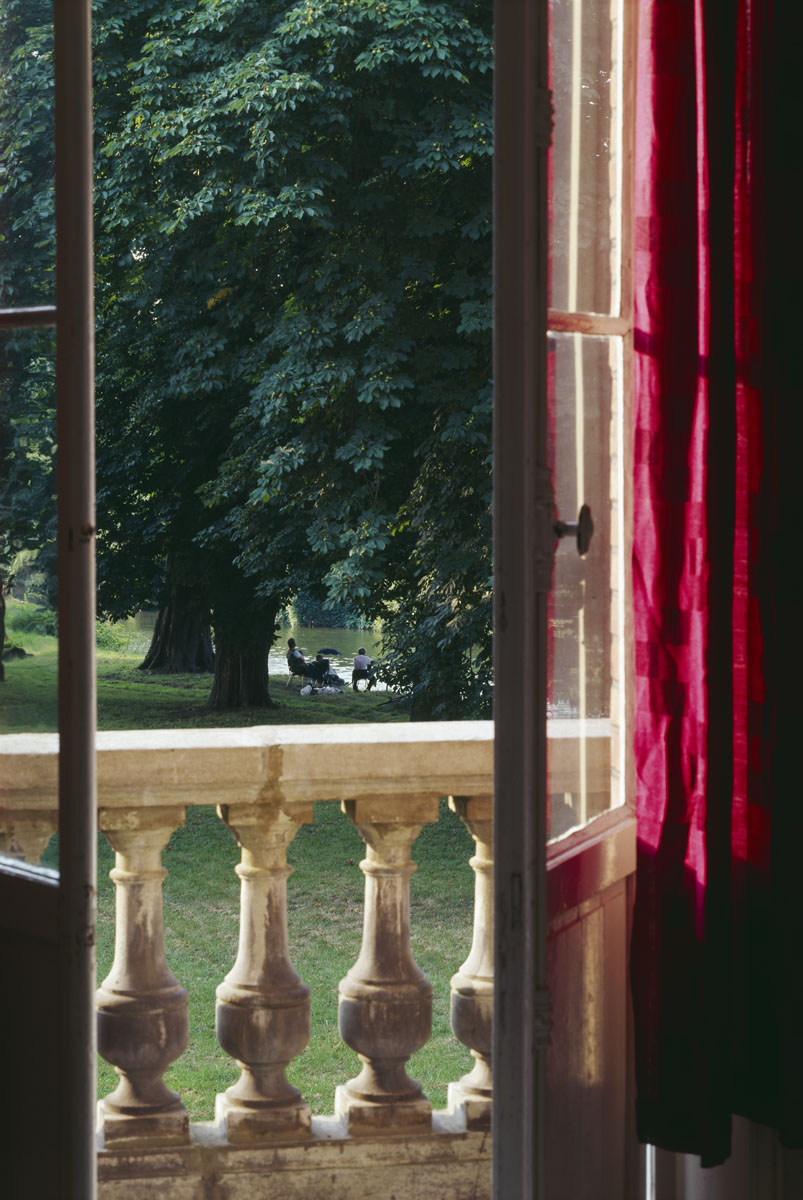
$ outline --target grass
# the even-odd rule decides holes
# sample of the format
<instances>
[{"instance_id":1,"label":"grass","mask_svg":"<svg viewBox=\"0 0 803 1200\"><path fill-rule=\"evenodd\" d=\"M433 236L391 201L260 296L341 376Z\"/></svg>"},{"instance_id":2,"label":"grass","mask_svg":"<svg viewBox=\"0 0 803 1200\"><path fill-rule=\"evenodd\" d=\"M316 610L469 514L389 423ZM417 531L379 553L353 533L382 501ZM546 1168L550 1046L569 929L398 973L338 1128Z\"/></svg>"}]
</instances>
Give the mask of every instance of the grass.
<instances>
[{"instance_id":1,"label":"grass","mask_svg":"<svg viewBox=\"0 0 803 1200\"><path fill-rule=\"evenodd\" d=\"M342 695L302 697L296 684L286 689L287 675L270 676L271 695L280 707L208 713L204 708L211 688L211 675L147 675L137 669L145 651L127 646L120 650L97 650L98 728L102 730L157 728L218 727L285 724L376 722L407 720L408 714L385 692L353 692L349 687ZM37 633L13 633L13 640L32 656L6 663L6 681L0 688L0 733L45 732L57 730L57 640Z\"/></svg>"},{"instance_id":2,"label":"grass","mask_svg":"<svg viewBox=\"0 0 803 1200\"><path fill-rule=\"evenodd\" d=\"M0 733L35 732L54 731L57 727L57 645L55 639L36 633L14 634L13 641L31 656L24 659L13 659L5 663L5 682L0 685Z\"/></svg>"},{"instance_id":3,"label":"grass","mask_svg":"<svg viewBox=\"0 0 803 1200\"><path fill-rule=\"evenodd\" d=\"M239 918L239 881L234 872L240 853L232 835L211 808L188 808L186 825L174 833L163 856L168 875L164 885L165 938L169 965L190 996L190 1046L166 1075L168 1085L180 1092L192 1120L209 1120L213 1116L214 1096L236 1080L238 1069L217 1044L214 1033L215 988L235 963ZM288 853L293 872L288 884L288 919L292 962L311 989L312 1035L309 1045L287 1072L315 1113L332 1112L335 1087L357 1074L359 1060L340 1040L337 1024L337 984L357 958L361 939L364 881L358 864L365 850L357 831L335 804L316 804L314 822L300 829ZM429 1044L412 1058L409 1069L437 1108L445 1105L447 1084L471 1069L470 1055L454 1038L449 1027L449 979L468 954L471 937L474 877L468 863L473 844L461 821L442 804L439 823L425 827L412 852L419 868L412 878L412 936L414 957L433 983L433 1029ZM98 725L104 729L403 720L407 716L382 693L364 693L308 699L284 688L286 677L271 677L271 692L281 705L278 709L206 714L210 677L144 675L137 670L144 648L128 643L115 650L98 650ZM56 641L39 633L12 631L12 640L33 655L7 663L6 682L0 686L0 733L56 730ZM114 855L102 835L98 845L98 979L103 980L111 967L114 947L114 887L109 877ZM106 1095L117 1083L112 1067L99 1062L99 1095ZM58 849L55 837L42 862L57 865Z\"/></svg>"}]
</instances>

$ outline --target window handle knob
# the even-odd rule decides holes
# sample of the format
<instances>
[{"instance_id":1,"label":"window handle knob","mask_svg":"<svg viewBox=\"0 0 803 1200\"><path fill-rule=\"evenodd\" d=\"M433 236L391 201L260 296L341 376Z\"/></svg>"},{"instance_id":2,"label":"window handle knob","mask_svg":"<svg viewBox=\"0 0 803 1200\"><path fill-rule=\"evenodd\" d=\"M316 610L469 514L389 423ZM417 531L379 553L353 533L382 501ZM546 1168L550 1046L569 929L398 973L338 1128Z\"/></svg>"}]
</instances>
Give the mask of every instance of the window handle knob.
<instances>
[{"instance_id":1,"label":"window handle knob","mask_svg":"<svg viewBox=\"0 0 803 1200\"><path fill-rule=\"evenodd\" d=\"M584 556L588 550L594 530L594 525L589 505L584 504L580 510L577 522L571 522L555 521L553 527L555 535L559 539L569 535L575 536L579 556Z\"/></svg>"}]
</instances>

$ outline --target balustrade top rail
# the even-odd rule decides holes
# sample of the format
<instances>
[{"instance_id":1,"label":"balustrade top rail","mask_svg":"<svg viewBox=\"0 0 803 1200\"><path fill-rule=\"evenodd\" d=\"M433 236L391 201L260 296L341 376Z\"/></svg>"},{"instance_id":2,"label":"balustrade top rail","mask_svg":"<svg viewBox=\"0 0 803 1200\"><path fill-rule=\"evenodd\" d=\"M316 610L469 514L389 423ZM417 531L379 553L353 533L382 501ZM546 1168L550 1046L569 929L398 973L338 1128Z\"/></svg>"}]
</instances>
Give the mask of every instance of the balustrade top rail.
<instances>
[{"instance_id":1,"label":"balustrade top rail","mask_svg":"<svg viewBox=\"0 0 803 1200\"><path fill-rule=\"evenodd\" d=\"M466 722L260 727L226 729L148 730L97 733L98 795L102 807L144 806L329 801L396 796L491 795L493 772L493 724L489 721ZM0 736L0 808L50 811L56 807L58 734L17 734Z\"/></svg>"},{"instance_id":2,"label":"balustrade top rail","mask_svg":"<svg viewBox=\"0 0 803 1200\"><path fill-rule=\"evenodd\" d=\"M117 731L97 734L99 802L105 807L126 807L136 798L138 805L256 803L357 799L380 796L491 795L493 774L493 723L489 721L456 722ZM0 734L0 808L48 811L56 808L58 734ZM577 772L575 747L581 732L576 720L549 720L550 770L553 791L573 791ZM598 720L583 723L587 761L609 763L610 721Z\"/></svg>"}]
</instances>

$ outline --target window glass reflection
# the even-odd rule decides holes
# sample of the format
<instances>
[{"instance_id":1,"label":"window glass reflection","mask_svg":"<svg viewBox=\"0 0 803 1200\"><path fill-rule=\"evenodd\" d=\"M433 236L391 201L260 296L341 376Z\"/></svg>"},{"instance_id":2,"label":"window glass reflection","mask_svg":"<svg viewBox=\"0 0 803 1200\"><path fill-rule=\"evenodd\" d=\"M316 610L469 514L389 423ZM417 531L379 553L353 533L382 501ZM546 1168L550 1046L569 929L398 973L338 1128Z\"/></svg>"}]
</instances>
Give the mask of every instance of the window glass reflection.
<instances>
[{"instance_id":1,"label":"window glass reflection","mask_svg":"<svg viewBox=\"0 0 803 1200\"><path fill-rule=\"evenodd\" d=\"M617 459L617 400L620 340L571 334L554 334L549 338L549 366L552 460L558 517L564 521L575 522L582 503L591 506L595 529L589 552L581 558L572 537L565 537L557 548L549 606L548 769L552 837L606 810L611 804L611 750L613 727L616 722L613 656L617 642L616 562L612 553L615 513L611 486Z\"/></svg>"},{"instance_id":2,"label":"window glass reflection","mask_svg":"<svg viewBox=\"0 0 803 1200\"><path fill-rule=\"evenodd\" d=\"M615 50L618 26L614 8L603 0L551 0L550 56L554 112L554 126L549 175L550 265L549 304L553 309L611 314L618 309L619 144L618 127L619 108Z\"/></svg>"}]
</instances>

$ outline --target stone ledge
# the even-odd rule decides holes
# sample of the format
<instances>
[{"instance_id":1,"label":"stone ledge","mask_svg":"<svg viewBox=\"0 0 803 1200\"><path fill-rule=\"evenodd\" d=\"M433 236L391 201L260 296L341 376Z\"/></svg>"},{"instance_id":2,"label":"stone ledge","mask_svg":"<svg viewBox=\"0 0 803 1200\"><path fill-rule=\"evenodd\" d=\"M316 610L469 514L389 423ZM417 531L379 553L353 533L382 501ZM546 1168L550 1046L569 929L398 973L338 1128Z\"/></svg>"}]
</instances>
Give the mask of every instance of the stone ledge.
<instances>
[{"instance_id":1,"label":"stone ledge","mask_svg":"<svg viewBox=\"0 0 803 1200\"><path fill-rule=\"evenodd\" d=\"M230 804L282 802L286 804L350 800L387 796L403 801L411 795L437 797L442 795L483 796L493 793L493 726L491 721L309 726L268 726L231 729L155 730L102 732L97 735L99 804L105 807ZM0 758L3 764L0 809L56 813L58 734L18 734L0 736ZM550 745L550 790L573 792L578 786L577 746L581 723L570 720L549 720L546 732ZM606 779L610 771L610 721L598 720L582 724L588 768Z\"/></svg>"},{"instance_id":2,"label":"stone ledge","mask_svg":"<svg viewBox=\"0 0 803 1200\"><path fill-rule=\"evenodd\" d=\"M98 1157L99 1200L178 1200L446 1200L489 1200L491 1193L490 1132L469 1132L446 1113L435 1113L432 1132L415 1136L347 1137L342 1123L333 1117L313 1117L310 1141L247 1147L227 1144L218 1125L203 1123L191 1125L191 1144L185 1147L142 1149L135 1152L99 1149Z\"/></svg>"},{"instance_id":3,"label":"stone ledge","mask_svg":"<svg viewBox=\"0 0 803 1200\"><path fill-rule=\"evenodd\" d=\"M98 802L103 807L230 804L241 803L308 803L313 800L338 801L380 796L440 796L454 792L467 795L491 793L493 769L493 729L491 721L437 723L251 727L242 729L110 731L97 734ZM57 734L0 735L0 758L4 767L0 784L0 808L57 811Z\"/></svg>"}]
</instances>

